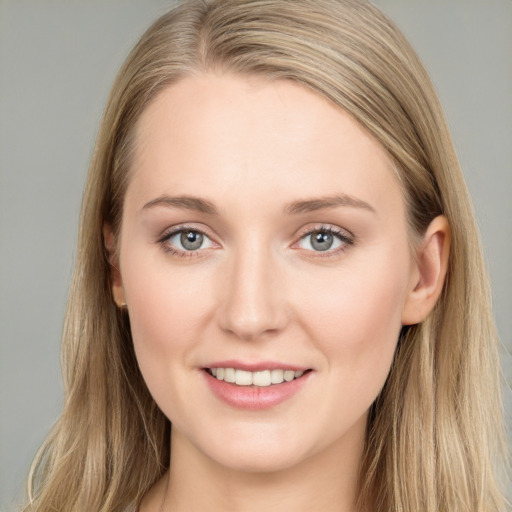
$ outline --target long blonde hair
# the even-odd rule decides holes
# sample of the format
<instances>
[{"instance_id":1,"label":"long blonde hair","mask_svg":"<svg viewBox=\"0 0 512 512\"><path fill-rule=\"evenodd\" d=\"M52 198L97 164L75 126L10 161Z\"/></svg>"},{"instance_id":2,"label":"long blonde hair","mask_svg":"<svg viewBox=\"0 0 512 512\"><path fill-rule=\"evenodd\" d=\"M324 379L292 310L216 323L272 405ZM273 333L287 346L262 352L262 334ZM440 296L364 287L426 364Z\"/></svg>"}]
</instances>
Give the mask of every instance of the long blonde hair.
<instances>
[{"instance_id":1,"label":"long blonde hair","mask_svg":"<svg viewBox=\"0 0 512 512\"><path fill-rule=\"evenodd\" d=\"M382 144L395 163L407 205L411 234L421 235L434 217L443 213L450 223L453 237L447 280L440 300L425 322L403 329L388 380L369 413L365 451L360 471L359 508L379 511L468 512L505 510L504 498L495 476L507 460L500 392L498 341L490 308L489 288L471 204L439 101L421 62L398 29L377 8L362 0L186 0L159 19L147 30L120 70L107 103L89 173L83 202L76 267L71 287L63 337L64 411L35 460L29 478L29 502L25 511L116 512L139 500L169 466L171 425L150 396L137 365L131 341L129 319L112 301L108 259L101 230L106 221L118 233L134 144L134 126L148 103L164 88L190 74L213 70L264 76L269 80L290 79L326 98L347 112Z\"/></svg>"}]
</instances>

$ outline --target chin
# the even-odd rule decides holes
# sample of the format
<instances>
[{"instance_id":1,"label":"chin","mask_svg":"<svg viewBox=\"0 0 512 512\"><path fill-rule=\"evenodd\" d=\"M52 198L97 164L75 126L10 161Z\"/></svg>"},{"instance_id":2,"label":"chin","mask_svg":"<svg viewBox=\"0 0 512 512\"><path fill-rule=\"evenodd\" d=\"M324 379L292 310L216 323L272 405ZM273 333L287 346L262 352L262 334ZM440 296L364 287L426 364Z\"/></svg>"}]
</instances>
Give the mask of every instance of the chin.
<instances>
[{"instance_id":1,"label":"chin","mask_svg":"<svg viewBox=\"0 0 512 512\"><path fill-rule=\"evenodd\" d=\"M223 467L236 471L251 473L266 473L282 471L297 465L302 461L308 458L314 450L308 447L307 436L280 435L275 432L270 432L266 429L262 429L258 432L253 432L249 435L236 435L224 434L218 438L219 442L212 443L213 439L211 436L206 444L198 448L211 459Z\"/></svg>"},{"instance_id":2,"label":"chin","mask_svg":"<svg viewBox=\"0 0 512 512\"><path fill-rule=\"evenodd\" d=\"M215 459L216 462L226 468L234 471L246 473L273 473L286 470L298 465L303 459L299 453L277 452L274 450L270 451L253 447L242 452L234 453L230 450L229 453L223 453L218 455Z\"/></svg>"}]
</instances>

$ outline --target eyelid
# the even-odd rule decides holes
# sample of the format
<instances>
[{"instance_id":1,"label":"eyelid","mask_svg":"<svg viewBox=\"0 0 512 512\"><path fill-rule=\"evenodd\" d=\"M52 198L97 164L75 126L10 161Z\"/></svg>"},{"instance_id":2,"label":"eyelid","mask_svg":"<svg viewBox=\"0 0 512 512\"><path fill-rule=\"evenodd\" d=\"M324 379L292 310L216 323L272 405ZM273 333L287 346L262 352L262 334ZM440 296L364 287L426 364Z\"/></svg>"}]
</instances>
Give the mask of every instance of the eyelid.
<instances>
[{"instance_id":1,"label":"eyelid","mask_svg":"<svg viewBox=\"0 0 512 512\"><path fill-rule=\"evenodd\" d=\"M347 230L338 226L330 224L317 224L315 225L306 227L301 229L297 235L298 239L292 244L292 248L296 248L300 250L310 253L312 257L321 257L326 258L335 256L347 249L347 247L354 245L355 241L355 237L354 234ZM323 251L315 251L298 247L299 242L308 236L318 232L324 232L329 233L339 238L341 242L340 246L336 248Z\"/></svg>"},{"instance_id":2,"label":"eyelid","mask_svg":"<svg viewBox=\"0 0 512 512\"><path fill-rule=\"evenodd\" d=\"M214 237L205 229L196 225L186 224L177 225L166 228L157 239L156 243L161 245L164 250L178 256L185 257L191 257L200 256L200 253L212 248L216 248L221 247L219 243L215 241ZM174 236L185 231L191 231L199 233L208 239L211 243L213 247L209 247L204 249L190 250L182 250L168 243L167 242Z\"/></svg>"},{"instance_id":3,"label":"eyelid","mask_svg":"<svg viewBox=\"0 0 512 512\"><path fill-rule=\"evenodd\" d=\"M354 234L347 229L341 227L334 224L324 223L316 223L312 224L309 224L299 229L297 237L299 238L303 237L313 232L323 231L330 232L337 234L345 238L350 239L354 239Z\"/></svg>"},{"instance_id":4,"label":"eyelid","mask_svg":"<svg viewBox=\"0 0 512 512\"><path fill-rule=\"evenodd\" d=\"M348 230L332 224L317 224L313 225L309 225L300 229L291 247L310 253L312 257L332 257L345 250L350 246L354 245L355 241L355 236ZM180 257L195 257L202 256L201 253L213 248L220 248L221 246L210 233L209 230L197 225L187 224L182 224L166 228L157 239L156 243L160 244L164 250ZM167 243L169 239L184 231L193 231L199 233L208 238L212 245L212 247L194 250L183 250ZM341 245L333 249L328 249L324 251L315 251L298 247L299 242L308 236L318 232L324 232L332 234L341 241Z\"/></svg>"}]
</instances>

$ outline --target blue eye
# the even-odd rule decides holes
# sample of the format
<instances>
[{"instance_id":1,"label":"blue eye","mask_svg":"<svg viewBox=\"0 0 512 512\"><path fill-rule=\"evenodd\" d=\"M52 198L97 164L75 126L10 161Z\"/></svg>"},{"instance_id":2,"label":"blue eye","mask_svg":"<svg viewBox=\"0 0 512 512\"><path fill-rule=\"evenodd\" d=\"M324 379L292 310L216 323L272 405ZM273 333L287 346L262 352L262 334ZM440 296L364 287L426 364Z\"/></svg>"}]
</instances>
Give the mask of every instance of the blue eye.
<instances>
[{"instance_id":1,"label":"blue eye","mask_svg":"<svg viewBox=\"0 0 512 512\"><path fill-rule=\"evenodd\" d=\"M332 251L337 249L344 245L349 245L353 242L348 237L331 229L317 229L308 233L299 240L298 245L301 249L310 250L316 252L321 252Z\"/></svg>"},{"instance_id":2,"label":"blue eye","mask_svg":"<svg viewBox=\"0 0 512 512\"><path fill-rule=\"evenodd\" d=\"M208 236L200 231L192 229L180 229L167 236L162 241L179 251L190 252L209 248L213 246L213 243Z\"/></svg>"}]
</instances>

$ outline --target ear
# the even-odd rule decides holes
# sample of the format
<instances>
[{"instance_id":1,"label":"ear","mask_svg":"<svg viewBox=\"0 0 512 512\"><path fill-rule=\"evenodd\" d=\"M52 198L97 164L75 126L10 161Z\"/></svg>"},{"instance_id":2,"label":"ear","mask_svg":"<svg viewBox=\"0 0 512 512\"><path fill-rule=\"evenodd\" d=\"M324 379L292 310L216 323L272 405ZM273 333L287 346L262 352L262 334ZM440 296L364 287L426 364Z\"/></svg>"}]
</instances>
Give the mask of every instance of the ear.
<instances>
[{"instance_id":1,"label":"ear","mask_svg":"<svg viewBox=\"0 0 512 512\"><path fill-rule=\"evenodd\" d=\"M402 325L411 325L419 323L425 319L434 307L442 291L448 266L451 237L451 231L446 216L442 215L435 218L430 224L416 253L415 270L412 275L409 292L406 299L402 313Z\"/></svg>"},{"instance_id":2,"label":"ear","mask_svg":"<svg viewBox=\"0 0 512 512\"><path fill-rule=\"evenodd\" d=\"M103 227L103 236L105 248L107 252L110 265L110 279L114 301L118 307L125 307L126 305L125 294L120 271L116 250L115 238L110 224L105 223Z\"/></svg>"}]
</instances>

